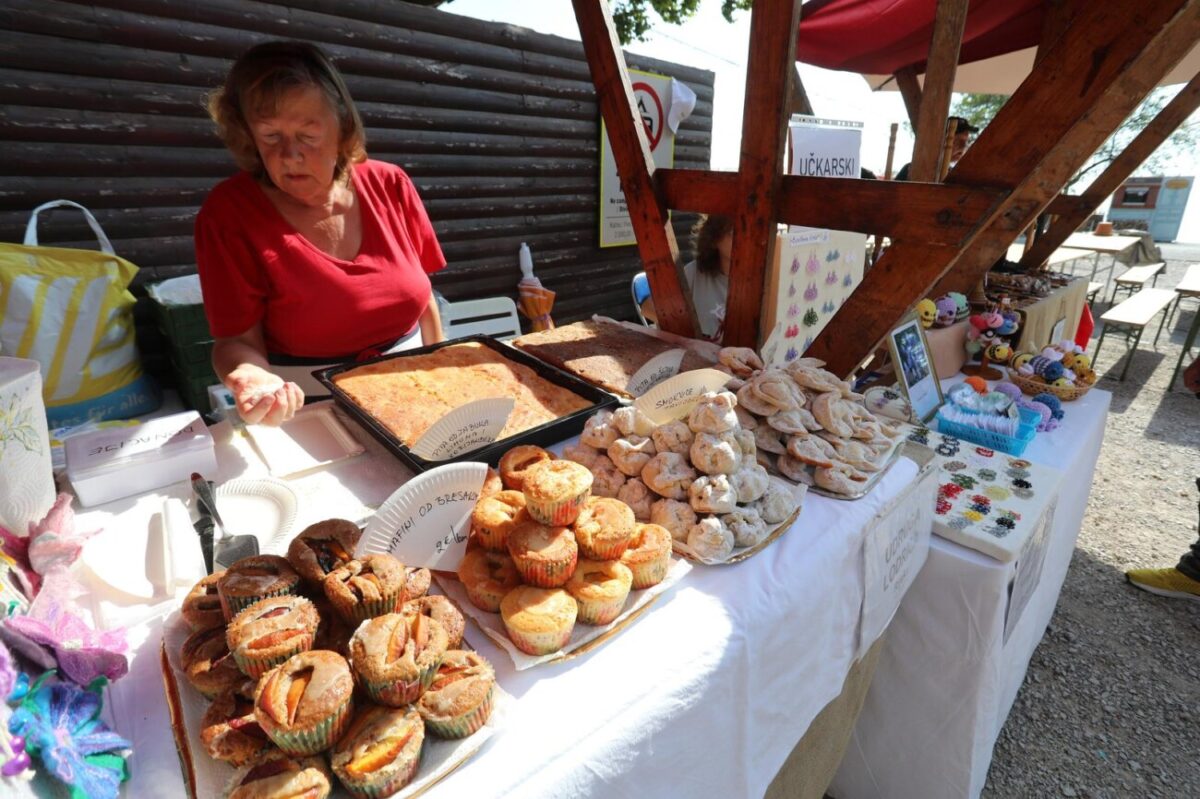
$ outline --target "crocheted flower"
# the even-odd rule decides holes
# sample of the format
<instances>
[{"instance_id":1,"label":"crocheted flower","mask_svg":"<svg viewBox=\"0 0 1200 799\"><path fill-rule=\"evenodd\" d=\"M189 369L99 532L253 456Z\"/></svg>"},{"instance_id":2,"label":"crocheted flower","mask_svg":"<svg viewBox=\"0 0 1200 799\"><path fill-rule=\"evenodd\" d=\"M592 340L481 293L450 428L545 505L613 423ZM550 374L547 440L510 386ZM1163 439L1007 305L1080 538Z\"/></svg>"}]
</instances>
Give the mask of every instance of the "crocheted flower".
<instances>
[{"instance_id":1,"label":"crocheted flower","mask_svg":"<svg viewBox=\"0 0 1200 799\"><path fill-rule=\"evenodd\" d=\"M964 489L969 490L975 489L976 481L974 478L964 474L956 474L951 476L951 479L954 483Z\"/></svg>"},{"instance_id":2,"label":"crocheted flower","mask_svg":"<svg viewBox=\"0 0 1200 799\"><path fill-rule=\"evenodd\" d=\"M983 457L988 457L986 458L994 457L994 450L988 448L976 447L975 449L976 453Z\"/></svg>"},{"instance_id":3,"label":"crocheted flower","mask_svg":"<svg viewBox=\"0 0 1200 799\"><path fill-rule=\"evenodd\" d=\"M3 643L0 643L0 702L5 701L12 692L17 680L18 673L12 657L8 650Z\"/></svg>"},{"instance_id":4,"label":"crocheted flower","mask_svg":"<svg viewBox=\"0 0 1200 799\"><path fill-rule=\"evenodd\" d=\"M996 472L993 470L984 468L977 471L977 475L981 480L989 482L995 480L997 476Z\"/></svg>"},{"instance_id":5,"label":"crocheted flower","mask_svg":"<svg viewBox=\"0 0 1200 799\"><path fill-rule=\"evenodd\" d=\"M985 493L992 499L998 501L1002 501L1006 499L1010 496L1010 492L1002 486L988 486Z\"/></svg>"},{"instance_id":6,"label":"crocheted flower","mask_svg":"<svg viewBox=\"0 0 1200 799\"><path fill-rule=\"evenodd\" d=\"M54 672L48 672L33 685L9 720L10 732L24 737L26 750L39 756L48 771L72 789L71 799L116 799L120 784L129 776L123 752L132 748L132 744L108 728L99 718L102 705L99 689L82 689L69 683L45 683Z\"/></svg>"},{"instance_id":7,"label":"crocheted flower","mask_svg":"<svg viewBox=\"0 0 1200 799\"><path fill-rule=\"evenodd\" d=\"M973 522L978 522L983 518L983 514L975 510L970 509L963 512L963 515L968 519Z\"/></svg>"}]
</instances>

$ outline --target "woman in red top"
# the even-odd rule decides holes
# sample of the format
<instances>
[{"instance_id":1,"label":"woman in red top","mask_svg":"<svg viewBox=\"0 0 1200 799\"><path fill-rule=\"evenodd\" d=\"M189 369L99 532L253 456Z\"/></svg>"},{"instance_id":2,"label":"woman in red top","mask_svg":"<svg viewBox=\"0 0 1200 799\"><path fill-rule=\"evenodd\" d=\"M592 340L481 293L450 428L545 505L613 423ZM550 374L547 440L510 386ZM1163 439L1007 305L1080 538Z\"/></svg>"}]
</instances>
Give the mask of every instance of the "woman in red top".
<instances>
[{"instance_id":1,"label":"woman in red top","mask_svg":"<svg viewBox=\"0 0 1200 799\"><path fill-rule=\"evenodd\" d=\"M398 167L366 159L362 123L337 69L316 46L297 42L270 42L252 47L235 62L223 86L211 96L208 108L222 138L243 171L213 188L197 217L195 235L197 263L214 344L213 367L234 396L239 412L246 421L278 424L289 419L303 403L304 391L320 386L308 375L315 366L442 341L443 334L428 275L444 267L446 263L424 208L409 177Z\"/></svg>"}]
</instances>

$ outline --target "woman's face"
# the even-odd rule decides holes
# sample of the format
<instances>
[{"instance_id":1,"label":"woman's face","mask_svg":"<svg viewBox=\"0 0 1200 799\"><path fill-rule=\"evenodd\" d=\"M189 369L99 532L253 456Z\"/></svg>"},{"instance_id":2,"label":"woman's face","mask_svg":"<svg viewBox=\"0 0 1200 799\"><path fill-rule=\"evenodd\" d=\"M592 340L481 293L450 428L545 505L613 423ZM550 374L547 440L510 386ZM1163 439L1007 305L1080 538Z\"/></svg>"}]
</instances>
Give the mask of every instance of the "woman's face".
<instances>
[{"instance_id":1,"label":"woman's face","mask_svg":"<svg viewBox=\"0 0 1200 799\"><path fill-rule=\"evenodd\" d=\"M273 184L296 201L306 205L321 205L327 201L334 177L339 151L340 128L337 117L325 94L315 86L291 89L280 98L275 115L268 117L252 117L248 122L260 157Z\"/></svg>"},{"instance_id":2,"label":"woman's face","mask_svg":"<svg viewBox=\"0 0 1200 799\"><path fill-rule=\"evenodd\" d=\"M722 266L727 270L731 257L732 242L733 238L732 229L716 242L716 248L720 256Z\"/></svg>"}]
</instances>

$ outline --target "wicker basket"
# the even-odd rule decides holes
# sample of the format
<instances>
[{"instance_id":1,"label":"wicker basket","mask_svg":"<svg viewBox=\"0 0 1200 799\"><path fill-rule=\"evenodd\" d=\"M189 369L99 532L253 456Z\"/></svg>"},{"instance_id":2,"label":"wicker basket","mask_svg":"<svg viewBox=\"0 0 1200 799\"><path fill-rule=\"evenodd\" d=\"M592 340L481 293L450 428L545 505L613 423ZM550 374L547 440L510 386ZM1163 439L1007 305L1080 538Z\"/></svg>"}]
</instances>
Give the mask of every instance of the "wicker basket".
<instances>
[{"instance_id":1,"label":"wicker basket","mask_svg":"<svg viewBox=\"0 0 1200 799\"><path fill-rule=\"evenodd\" d=\"M1072 401L1082 398L1090 389L1089 385L1081 385L1061 387L1053 386L1035 379L1030 378L1010 369L1008 376L1011 381L1021 389L1023 393L1031 396L1043 393L1050 393L1065 402Z\"/></svg>"}]
</instances>

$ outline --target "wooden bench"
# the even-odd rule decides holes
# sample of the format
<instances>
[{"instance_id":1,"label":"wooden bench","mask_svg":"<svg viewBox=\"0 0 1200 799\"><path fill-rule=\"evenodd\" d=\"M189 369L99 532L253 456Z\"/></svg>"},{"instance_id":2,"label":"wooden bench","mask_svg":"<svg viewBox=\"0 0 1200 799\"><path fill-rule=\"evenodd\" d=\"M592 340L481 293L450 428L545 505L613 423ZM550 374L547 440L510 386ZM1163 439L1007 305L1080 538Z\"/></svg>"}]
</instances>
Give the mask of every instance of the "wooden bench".
<instances>
[{"instance_id":1,"label":"wooden bench","mask_svg":"<svg viewBox=\"0 0 1200 799\"><path fill-rule=\"evenodd\" d=\"M1155 316L1171 305L1176 296L1174 290L1150 288L1142 290L1105 312L1101 317L1103 325L1095 354L1092 359L1092 368L1095 369L1099 353L1105 337L1111 328L1117 328L1116 332L1125 336L1128 343L1132 336L1132 344L1129 350L1129 357L1122 371L1119 380L1124 380L1144 329ZM1154 341L1156 345L1166 319L1165 313Z\"/></svg>"},{"instance_id":2,"label":"wooden bench","mask_svg":"<svg viewBox=\"0 0 1200 799\"><path fill-rule=\"evenodd\" d=\"M1174 307L1168 316L1167 326L1169 328L1182 300L1186 298L1195 299L1200 299L1200 264L1192 264L1188 268L1183 279L1174 289L1176 295ZM1183 367L1184 359L1191 351L1198 333L1200 333L1200 309L1198 309L1190 326L1171 378L1168 385L1168 391L1173 390L1173 385L1180 371Z\"/></svg>"},{"instance_id":3,"label":"wooden bench","mask_svg":"<svg viewBox=\"0 0 1200 799\"><path fill-rule=\"evenodd\" d=\"M1144 288L1147 281L1151 281L1152 287L1156 285L1157 278L1165 268L1165 262L1156 262L1132 267L1115 279L1111 302L1115 304L1118 291L1124 291L1131 294Z\"/></svg>"},{"instance_id":4,"label":"wooden bench","mask_svg":"<svg viewBox=\"0 0 1200 799\"><path fill-rule=\"evenodd\" d=\"M1097 294L1103 288L1105 284L1102 282L1089 281L1086 294L1087 300L1090 303L1094 302Z\"/></svg>"}]
</instances>

